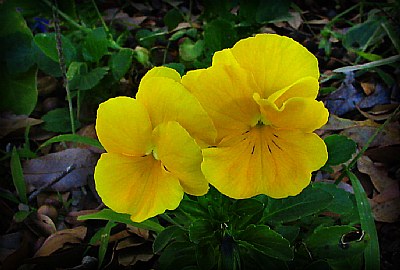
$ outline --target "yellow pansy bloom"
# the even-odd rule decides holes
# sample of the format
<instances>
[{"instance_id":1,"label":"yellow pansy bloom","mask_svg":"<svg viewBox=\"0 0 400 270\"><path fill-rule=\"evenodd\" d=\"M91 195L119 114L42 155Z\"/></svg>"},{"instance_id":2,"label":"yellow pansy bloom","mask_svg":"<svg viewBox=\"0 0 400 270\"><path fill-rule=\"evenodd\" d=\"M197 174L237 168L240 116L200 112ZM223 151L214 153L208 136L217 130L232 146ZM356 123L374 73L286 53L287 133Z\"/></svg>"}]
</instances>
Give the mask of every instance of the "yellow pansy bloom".
<instances>
[{"instance_id":1,"label":"yellow pansy bloom","mask_svg":"<svg viewBox=\"0 0 400 270\"><path fill-rule=\"evenodd\" d=\"M272 34L261 34L238 42L231 48L215 53L211 68L188 72L182 79L182 84L193 93L212 119L217 131L215 146L202 150L203 156L202 170L208 181L222 193L230 197L240 199L262 194L275 198L282 198L299 194L310 182L311 172L320 168L327 160L327 151L323 140L312 132L325 124L329 114L323 103L315 100L319 87L319 73L317 59L304 47L290 38Z\"/></svg>"},{"instance_id":2,"label":"yellow pansy bloom","mask_svg":"<svg viewBox=\"0 0 400 270\"><path fill-rule=\"evenodd\" d=\"M120 97L110 99L100 105L97 113L96 130L99 140L108 153L102 154L96 166L94 175L96 188L105 205L117 212L130 214L133 221L140 222L168 210L174 209L179 205L184 193L200 196L208 192L208 183L201 171L202 155L200 145L206 145L213 144L216 136L216 132L211 120L200 104L193 95L189 93L181 83L180 75L174 70L163 67L157 67L149 71L142 79L136 98Z\"/></svg>"}]
</instances>

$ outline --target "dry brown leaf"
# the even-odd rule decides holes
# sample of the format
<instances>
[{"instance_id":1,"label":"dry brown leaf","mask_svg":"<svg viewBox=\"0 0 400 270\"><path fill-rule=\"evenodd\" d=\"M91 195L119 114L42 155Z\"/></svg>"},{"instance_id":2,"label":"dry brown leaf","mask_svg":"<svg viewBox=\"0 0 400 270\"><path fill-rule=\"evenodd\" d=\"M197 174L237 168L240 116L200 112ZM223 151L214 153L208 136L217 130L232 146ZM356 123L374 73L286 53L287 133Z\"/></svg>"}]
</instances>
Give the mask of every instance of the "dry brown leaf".
<instances>
[{"instance_id":1,"label":"dry brown leaf","mask_svg":"<svg viewBox=\"0 0 400 270\"><path fill-rule=\"evenodd\" d=\"M375 90L375 84L371 82L361 82L361 86L363 90L366 95L371 95Z\"/></svg>"},{"instance_id":2,"label":"dry brown leaf","mask_svg":"<svg viewBox=\"0 0 400 270\"><path fill-rule=\"evenodd\" d=\"M289 25L293 28L297 30L301 25L303 22L303 21L299 12L290 12L290 13L292 17L287 21Z\"/></svg>"},{"instance_id":3,"label":"dry brown leaf","mask_svg":"<svg viewBox=\"0 0 400 270\"><path fill-rule=\"evenodd\" d=\"M31 126L37 125L43 123L43 120L31 118L25 115L18 115L7 113L0 115L0 138L2 138L7 135L17 130Z\"/></svg>"},{"instance_id":4,"label":"dry brown leaf","mask_svg":"<svg viewBox=\"0 0 400 270\"><path fill-rule=\"evenodd\" d=\"M83 226L81 226L71 229L66 229L55 233L49 236L45 241L39 250L35 253L34 257L47 256L62 248L67 244L77 244L82 242L85 237L87 232L87 228Z\"/></svg>"},{"instance_id":5,"label":"dry brown leaf","mask_svg":"<svg viewBox=\"0 0 400 270\"><path fill-rule=\"evenodd\" d=\"M127 230L128 228L129 232L133 233L145 239L146 241L149 237L149 231L144 229L138 228L131 225L127 225Z\"/></svg>"},{"instance_id":6,"label":"dry brown leaf","mask_svg":"<svg viewBox=\"0 0 400 270\"><path fill-rule=\"evenodd\" d=\"M55 153L50 154L24 162L23 167L24 177L30 191L44 186L56 178L70 166L74 164L76 169L71 172L59 181L48 188L48 190L63 192L69 191L75 188L83 186L87 184L88 176L93 174L94 168L98 158L98 155L86 149L72 148L73 149L68 149Z\"/></svg>"},{"instance_id":7,"label":"dry brown leaf","mask_svg":"<svg viewBox=\"0 0 400 270\"><path fill-rule=\"evenodd\" d=\"M51 218L45 215L38 213L31 213L24 221L24 222L31 231L37 235L41 235L46 237L56 232L56 227L54 223L51 219Z\"/></svg>"},{"instance_id":8,"label":"dry brown leaf","mask_svg":"<svg viewBox=\"0 0 400 270\"><path fill-rule=\"evenodd\" d=\"M382 222L387 222L389 223L396 222L400 220L400 198L396 198L396 199L380 203L373 202L375 201L370 199L372 210L375 220Z\"/></svg>"},{"instance_id":9,"label":"dry brown leaf","mask_svg":"<svg viewBox=\"0 0 400 270\"><path fill-rule=\"evenodd\" d=\"M362 121L356 121L339 117L335 115L331 114L329 117L328 122L326 125L321 128L321 130L328 131L333 131L342 130L354 127L365 127L363 126L370 127L378 127L380 126L373 121L369 119Z\"/></svg>"},{"instance_id":10,"label":"dry brown leaf","mask_svg":"<svg viewBox=\"0 0 400 270\"><path fill-rule=\"evenodd\" d=\"M384 192L387 188L392 188L394 184L398 183L398 182L394 180L387 175L387 168L379 164L373 162L370 158L366 156L362 156L357 162L357 166L359 171L366 174L370 176L372 182L377 191L380 193Z\"/></svg>"}]
</instances>

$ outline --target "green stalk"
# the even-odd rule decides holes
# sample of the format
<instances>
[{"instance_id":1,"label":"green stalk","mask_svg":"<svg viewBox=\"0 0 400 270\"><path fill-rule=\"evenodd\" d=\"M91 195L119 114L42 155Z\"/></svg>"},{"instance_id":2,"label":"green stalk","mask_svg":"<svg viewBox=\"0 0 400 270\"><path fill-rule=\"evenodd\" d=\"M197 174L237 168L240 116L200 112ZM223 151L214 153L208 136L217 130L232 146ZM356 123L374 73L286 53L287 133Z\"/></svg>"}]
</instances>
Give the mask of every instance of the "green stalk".
<instances>
[{"instance_id":1,"label":"green stalk","mask_svg":"<svg viewBox=\"0 0 400 270\"><path fill-rule=\"evenodd\" d=\"M400 106L398 106L394 112L391 115L375 132L368 140L361 150L358 153L350 162L335 182L336 185L339 184L346 174L346 170L350 170L355 166L357 162L362 156L369 147L374 140L385 128L394 118L400 110Z\"/></svg>"}]
</instances>

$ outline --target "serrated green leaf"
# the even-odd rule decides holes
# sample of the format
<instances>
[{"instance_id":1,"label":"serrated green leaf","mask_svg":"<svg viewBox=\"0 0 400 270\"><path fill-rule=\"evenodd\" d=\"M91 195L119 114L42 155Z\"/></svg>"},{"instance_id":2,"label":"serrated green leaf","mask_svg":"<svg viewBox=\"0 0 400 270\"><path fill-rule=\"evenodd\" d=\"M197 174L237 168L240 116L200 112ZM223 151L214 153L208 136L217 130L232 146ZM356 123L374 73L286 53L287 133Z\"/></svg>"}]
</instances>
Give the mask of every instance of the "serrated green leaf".
<instances>
[{"instance_id":1,"label":"serrated green leaf","mask_svg":"<svg viewBox=\"0 0 400 270\"><path fill-rule=\"evenodd\" d=\"M81 90L87 90L91 89L96 86L107 73L109 68L107 67L98 67L93 69L88 72L87 69L87 64L83 62L72 62L67 71L67 76L69 84L69 88L72 90L76 89Z\"/></svg>"},{"instance_id":2,"label":"serrated green leaf","mask_svg":"<svg viewBox=\"0 0 400 270\"><path fill-rule=\"evenodd\" d=\"M165 228L162 226L157 222L152 219L149 219L139 223L135 222L132 221L129 214L116 213L110 209L104 209L96 213L80 216L79 215L78 220L98 219L102 220L106 220L113 221L130 225L140 228L155 231L156 233L160 233Z\"/></svg>"},{"instance_id":3,"label":"serrated green leaf","mask_svg":"<svg viewBox=\"0 0 400 270\"><path fill-rule=\"evenodd\" d=\"M264 215L261 222L281 223L293 221L303 217L309 216L319 212L326 208L331 202L333 198L328 192L309 186L300 193L299 195L282 199L273 199L269 198L267 206L264 212Z\"/></svg>"},{"instance_id":4,"label":"serrated green leaf","mask_svg":"<svg viewBox=\"0 0 400 270\"><path fill-rule=\"evenodd\" d=\"M204 48L204 42L203 40L199 40L195 42L191 41L188 37L184 42L180 44L179 49L179 54L183 61L188 61L188 62L196 60L198 57L202 55Z\"/></svg>"},{"instance_id":5,"label":"serrated green leaf","mask_svg":"<svg viewBox=\"0 0 400 270\"><path fill-rule=\"evenodd\" d=\"M201 270L209 270L213 269L216 264L216 255L215 248L211 243L207 243L203 245L197 245L196 248L196 256L197 264Z\"/></svg>"},{"instance_id":6,"label":"serrated green leaf","mask_svg":"<svg viewBox=\"0 0 400 270\"><path fill-rule=\"evenodd\" d=\"M116 53L112 54L111 58L110 63L111 70L114 77L117 81L121 79L128 71L132 64L133 50L128 48L123 48Z\"/></svg>"},{"instance_id":7,"label":"serrated green leaf","mask_svg":"<svg viewBox=\"0 0 400 270\"><path fill-rule=\"evenodd\" d=\"M58 63L59 61L58 53L56 45L56 38L55 33L40 33L34 36L34 42L40 49L44 54L54 61ZM62 35L61 34L62 48L66 64L67 66L75 58L76 52L74 45L70 41L70 40Z\"/></svg>"},{"instance_id":8,"label":"serrated green leaf","mask_svg":"<svg viewBox=\"0 0 400 270\"><path fill-rule=\"evenodd\" d=\"M197 267L197 262L195 254L196 250L196 245L189 242L174 242L166 247L166 249L162 253L159 259L159 270L167 270L188 269L187 267Z\"/></svg>"},{"instance_id":9,"label":"serrated green leaf","mask_svg":"<svg viewBox=\"0 0 400 270\"><path fill-rule=\"evenodd\" d=\"M40 149L49 145L53 143L64 142L73 142L80 143L92 146L104 150L103 146L101 144L98 140L88 137L83 136L76 134L62 134L64 135L59 135L52 138L46 141L39 146L39 150Z\"/></svg>"},{"instance_id":10,"label":"serrated green leaf","mask_svg":"<svg viewBox=\"0 0 400 270\"><path fill-rule=\"evenodd\" d=\"M88 61L94 62L98 62L108 51L109 42L107 38L107 35L103 27L99 27L91 31L86 37L83 44L83 48L82 52L85 60Z\"/></svg>"},{"instance_id":11,"label":"serrated green leaf","mask_svg":"<svg viewBox=\"0 0 400 270\"><path fill-rule=\"evenodd\" d=\"M332 212L342 215L343 215L347 214L353 210L353 203L351 199L350 198L350 193L340 188L336 185L332 183L316 182L318 183L313 183L313 187L321 189L329 193L333 196L333 200L332 201L329 205L326 210Z\"/></svg>"},{"instance_id":12,"label":"serrated green leaf","mask_svg":"<svg viewBox=\"0 0 400 270\"><path fill-rule=\"evenodd\" d=\"M10 165L13 182L20 200L21 200L22 203L27 204L28 202L27 196L26 193L26 184L23 175L22 167L18 153L15 147L14 147L11 154L11 158Z\"/></svg>"},{"instance_id":13,"label":"serrated green leaf","mask_svg":"<svg viewBox=\"0 0 400 270\"><path fill-rule=\"evenodd\" d=\"M176 239L182 240L183 239L185 235L185 231L180 227L176 225L174 225L166 228L158 234L153 243L153 252L156 254L160 253L168 244Z\"/></svg>"},{"instance_id":14,"label":"serrated green leaf","mask_svg":"<svg viewBox=\"0 0 400 270\"><path fill-rule=\"evenodd\" d=\"M238 39L236 31L234 27L234 24L230 21L225 20L221 19L216 19L207 24L204 31L204 36L205 46L209 52L213 53L220 50L233 46Z\"/></svg>"},{"instance_id":15,"label":"serrated green leaf","mask_svg":"<svg viewBox=\"0 0 400 270\"><path fill-rule=\"evenodd\" d=\"M233 236L234 240L241 244L241 245L246 246L251 249L254 249L266 255L280 260L289 261L293 259L293 251L288 240L282 237L282 236L265 225L250 225L244 230L239 232Z\"/></svg>"},{"instance_id":16,"label":"serrated green leaf","mask_svg":"<svg viewBox=\"0 0 400 270\"><path fill-rule=\"evenodd\" d=\"M204 239L208 238L213 237L215 228L214 227L212 223L208 220L204 219L198 219L193 222L189 227L189 237L192 242L196 244L197 244Z\"/></svg>"},{"instance_id":17,"label":"serrated green leaf","mask_svg":"<svg viewBox=\"0 0 400 270\"><path fill-rule=\"evenodd\" d=\"M347 245L341 245L341 241L343 236L352 232L357 232L358 230L351 226L343 225L345 226L336 226L317 228L305 241L306 246L311 252L311 254L317 258L328 258L333 259L338 258L342 258L354 256L358 254L362 254L369 241L369 236L366 234L359 239L352 241Z\"/></svg>"},{"instance_id":18,"label":"serrated green leaf","mask_svg":"<svg viewBox=\"0 0 400 270\"><path fill-rule=\"evenodd\" d=\"M325 144L326 144L328 152L328 160L326 164L327 165L333 166L341 164L349 160L356 151L357 146L355 142L347 137L346 136L334 134L329 136L324 139Z\"/></svg>"},{"instance_id":19,"label":"serrated green leaf","mask_svg":"<svg viewBox=\"0 0 400 270\"><path fill-rule=\"evenodd\" d=\"M64 133L72 132L70 131L72 130L70 116L68 108L57 108L45 114L41 119L44 121L43 128L44 129L48 131ZM79 121L75 119L75 127L79 129L80 125Z\"/></svg>"}]
</instances>

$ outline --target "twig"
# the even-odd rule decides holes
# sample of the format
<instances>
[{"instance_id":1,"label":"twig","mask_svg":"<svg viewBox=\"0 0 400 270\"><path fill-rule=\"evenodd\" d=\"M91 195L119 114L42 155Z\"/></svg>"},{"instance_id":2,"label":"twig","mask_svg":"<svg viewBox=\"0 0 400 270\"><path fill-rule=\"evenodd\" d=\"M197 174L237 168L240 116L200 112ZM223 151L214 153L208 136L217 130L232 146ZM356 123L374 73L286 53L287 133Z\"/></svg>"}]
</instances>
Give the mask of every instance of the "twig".
<instances>
[{"instance_id":1,"label":"twig","mask_svg":"<svg viewBox=\"0 0 400 270\"><path fill-rule=\"evenodd\" d=\"M58 182L62 179L67 175L76 169L76 165L75 164L71 164L73 165L68 166L65 171L64 171L58 176L35 191L32 193L31 194L28 199L29 202L33 201L38 195L39 194L54 184Z\"/></svg>"},{"instance_id":2,"label":"twig","mask_svg":"<svg viewBox=\"0 0 400 270\"><path fill-rule=\"evenodd\" d=\"M66 90L67 98L69 106L69 112L70 120L71 124L72 134L75 134L75 124L73 112L73 108L71 95L66 71L66 67L65 60L63 52L62 43L61 32L59 22L58 13L60 12L57 5L57 0L54 0L55 4L53 7L53 14L55 29L56 44L58 56L59 58L59 63L63 78L64 84L64 86Z\"/></svg>"}]
</instances>

